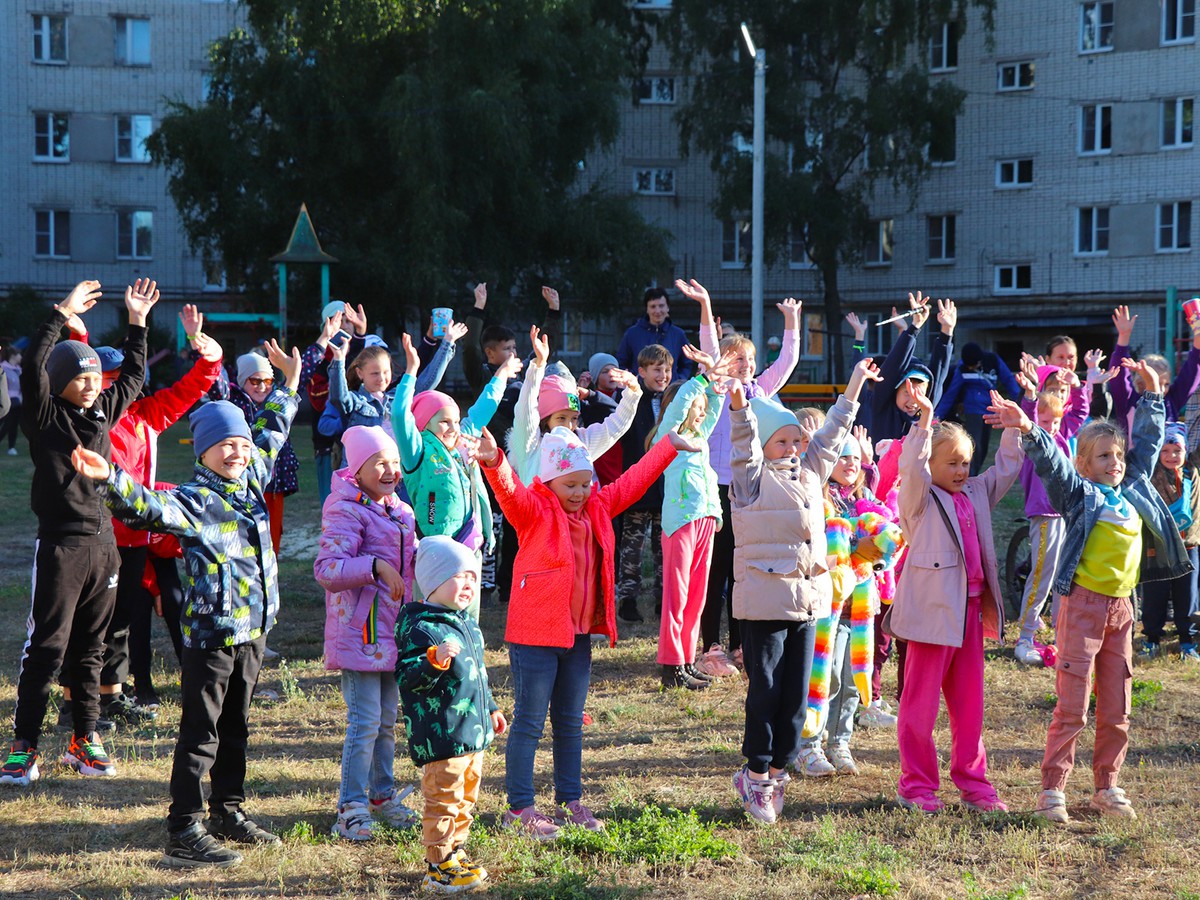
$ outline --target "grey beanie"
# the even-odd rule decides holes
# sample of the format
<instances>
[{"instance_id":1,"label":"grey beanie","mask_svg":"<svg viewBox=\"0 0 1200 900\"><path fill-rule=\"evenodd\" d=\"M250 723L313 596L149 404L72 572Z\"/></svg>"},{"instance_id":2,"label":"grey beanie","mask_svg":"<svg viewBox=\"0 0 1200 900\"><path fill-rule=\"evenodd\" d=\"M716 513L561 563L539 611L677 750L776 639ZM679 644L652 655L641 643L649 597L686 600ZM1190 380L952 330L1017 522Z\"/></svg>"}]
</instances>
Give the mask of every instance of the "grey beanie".
<instances>
[{"instance_id":1,"label":"grey beanie","mask_svg":"<svg viewBox=\"0 0 1200 900\"><path fill-rule=\"evenodd\" d=\"M602 352L597 352L592 355L589 360L588 367L592 380L593 385L597 385L601 373L604 368L608 366L618 367L619 363L615 356Z\"/></svg>"},{"instance_id":2,"label":"grey beanie","mask_svg":"<svg viewBox=\"0 0 1200 900\"><path fill-rule=\"evenodd\" d=\"M46 372L51 392L56 396L60 394L74 378L82 374L93 373L99 376L102 372L100 358L93 348L82 342L73 340L59 342L52 350L46 364Z\"/></svg>"},{"instance_id":3,"label":"grey beanie","mask_svg":"<svg viewBox=\"0 0 1200 900\"><path fill-rule=\"evenodd\" d=\"M479 558L472 550L447 535L423 537L419 542L415 560L415 580L423 596L427 598L449 579L461 572L474 572L478 578L481 566Z\"/></svg>"},{"instance_id":4,"label":"grey beanie","mask_svg":"<svg viewBox=\"0 0 1200 900\"><path fill-rule=\"evenodd\" d=\"M242 387L249 378L257 374L274 375L270 362L262 355L252 352L241 355L237 359L237 384Z\"/></svg>"}]
</instances>

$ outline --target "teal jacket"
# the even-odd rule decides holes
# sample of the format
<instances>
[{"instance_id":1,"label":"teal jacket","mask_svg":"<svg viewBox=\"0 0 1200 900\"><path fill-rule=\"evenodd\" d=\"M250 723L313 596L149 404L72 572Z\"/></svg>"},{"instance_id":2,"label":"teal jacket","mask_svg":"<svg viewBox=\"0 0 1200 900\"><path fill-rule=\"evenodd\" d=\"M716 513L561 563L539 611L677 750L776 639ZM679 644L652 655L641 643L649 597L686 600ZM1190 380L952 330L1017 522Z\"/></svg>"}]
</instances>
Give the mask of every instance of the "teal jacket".
<instances>
[{"instance_id":1,"label":"teal jacket","mask_svg":"<svg viewBox=\"0 0 1200 900\"><path fill-rule=\"evenodd\" d=\"M722 525L722 511L719 498L717 476L710 463L708 439L718 420L725 396L718 394L704 375L698 375L682 385L664 413L654 436L655 441L679 427L697 396L705 394L708 401L707 412L696 437L701 449L696 452L679 453L666 469L663 478L662 528L664 535L670 535L691 521L710 516L716 518L718 530Z\"/></svg>"},{"instance_id":2,"label":"teal jacket","mask_svg":"<svg viewBox=\"0 0 1200 900\"><path fill-rule=\"evenodd\" d=\"M479 752L491 744L494 737L490 714L498 709L490 690L484 660L484 641L477 623L464 612L429 603L410 603L402 608L396 631L398 654L396 671L410 756L417 765ZM444 671L430 661L428 651L448 638L460 643L462 650Z\"/></svg>"}]
</instances>

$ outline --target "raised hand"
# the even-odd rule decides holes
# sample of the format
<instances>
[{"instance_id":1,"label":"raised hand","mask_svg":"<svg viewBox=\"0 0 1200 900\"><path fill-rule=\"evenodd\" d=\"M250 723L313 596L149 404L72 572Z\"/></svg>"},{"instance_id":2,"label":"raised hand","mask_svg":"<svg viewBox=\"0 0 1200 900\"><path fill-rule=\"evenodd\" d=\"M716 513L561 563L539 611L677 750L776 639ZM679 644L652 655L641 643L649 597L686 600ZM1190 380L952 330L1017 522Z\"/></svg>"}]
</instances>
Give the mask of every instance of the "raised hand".
<instances>
[{"instance_id":1,"label":"raised hand","mask_svg":"<svg viewBox=\"0 0 1200 900\"><path fill-rule=\"evenodd\" d=\"M493 466L497 461L499 454L499 449L496 440L489 430L485 427L483 429L476 448L476 457L479 462L486 466Z\"/></svg>"},{"instance_id":2,"label":"raised hand","mask_svg":"<svg viewBox=\"0 0 1200 900\"><path fill-rule=\"evenodd\" d=\"M1103 351L1097 348L1087 351L1084 355L1085 369L1090 370L1099 368L1101 363L1105 358Z\"/></svg>"},{"instance_id":3,"label":"raised hand","mask_svg":"<svg viewBox=\"0 0 1200 900\"><path fill-rule=\"evenodd\" d=\"M399 572L386 560L376 557L375 567L378 578L388 589L392 599L398 601L403 598L406 588L405 582Z\"/></svg>"},{"instance_id":4,"label":"raised hand","mask_svg":"<svg viewBox=\"0 0 1200 900\"><path fill-rule=\"evenodd\" d=\"M715 362L711 356L693 345L685 344L682 348L682 352L686 358L696 363L700 368L701 372L707 374L714 368Z\"/></svg>"},{"instance_id":5,"label":"raised hand","mask_svg":"<svg viewBox=\"0 0 1200 900\"><path fill-rule=\"evenodd\" d=\"M728 391L730 408L734 410L740 410L745 408L748 403L745 393L744 386L740 379L732 379Z\"/></svg>"},{"instance_id":6,"label":"raised hand","mask_svg":"<svg viewBox=\"0 0 1200 900\"><path fill-rule=\"evenodd\" d=\"M698 452L702 449L701 445L702 441L687 438L675 431L668 432L667 438L672 446L679 452Z\"/></svg>"},{"instance_id":7,"label":"raised hand","mask_svg":"<svg viewBox=\"0 0 1200 900\"><path fill-rule=\"evenodd\" d=\"M321 332L316 342L320 346L324 348L328 347L333 336L341 329L344 318L344 311L340 311L324 320Z\"/></svg>"},{"instance_id":8,"label":"raised hand","mask_svg":"<svg viewBox=\"0 0 1200 900\"><path fill-rule=\"evenodd\" d=\"M194 304L185 304L179 314L179 318L186 335L190 338L194 339L197 335L201 333L204 319L203 315Z\"/></svg>"},{"instance_id":9,"label":"raised hand","mask_svg":"<svg viewBox=\"0 0 1200 900\"><path fill-rule=\"evenodd\" d=\"M406 361L406 374L415 377L418 373L420 369L420 358L417 350L414 346L411 338L406 332L402 336L402 345L405 353Z\"/></svg>"},{"instance_id":10,"label":"raised hand","mask_svg":"<svg viewBox=\"0 0 1200 900\"><path fill-rule=\"evenodd\" d=\"M1141 378L1144 392L1155 394L1161 393L1161 386L1158 372L1143 360L1133 360L1126 358L1121 361L1122 366Z\"/></svg>"},{"instance_id":11,"label":"raised hand","mask_svg":"<svg viewBox=\"0 0 1200 900\"><path fill-rule=\"evenodd\" d=\"M359 304L356 309L351 307L350 303L345 303L342 318L343 323L350 324L354 329L356 335L364 337L367 333L367 317L363 305Z\"/></svg>"},{"instance_id":12,"label":"raised hand","mask_svg":"<svg viewBox=\"0 0 1200 900\"><path fill-rule=\"evenodd\" d=\"M554 289L548 286L542 286L541 292L548 305L549 309L557 311L560 307L560 300L559 293Z\"/></svg>"},{"instance_id":13,"label":"raised hand","mask_svg":"<svg viewBox=\"0 0 1200 900\"><path fill-rule=\"evenodd\" d=\"M636 376L629 371L617 368L613 368L609 370L609 377L613 384L623 389L637 393L641 393L641 386Z\"/></svg>"},{"instance_id":14,"label":"raised hand","mask_svg":"<svg viewBox=\"0 0 1200 900\"><path fill-rule=\"evenodd\" d=\"M481 282L475 286L473 293L474 297L474 308L480 310L485 310L487 302L487 283Z\"/></svg>"},{"instance_id":15,"label":"raised hand","mask_svg":"<svg viewBox=\"0 0 1200 900\"><path fill-rule=\"evenodd\" d=\"M915 311L911 317L914 327L918 329L924 326L931 312L929 304L931 298L924 296L919 289L915 295L910 292L907 297L910 308Z\"/></svg>"},{"instance_id":16,"label":"raised hand","mask_svg":"<svg viewBox=\"0 0 1200 900\"><path fill-rule=\"evenodd\" d=\"M867 381L880 382L882 378L879 368L869 356L858 362L853 369L845 393L850 400L857 402L863 385Z\"/></svg>"},{"instance_id":17,"label":"raised hand","mask_svg":"<svg viewBox=\"0 0 1200 900\"><path fill-rule=\"evenodd\" d=\"M285 387L294 392L298 389L301 370L301 357L298 348L293 347L289 356L274 338L264 343L268 359L283 375Z\"/></svg>"},{"instance_id":18,"label":"raised hand","mask_svg":"<svg viewBox=\"0 0 1200 900\"><path fill-rule=\"evenodd\" d=\"M86 280L77 284L63 301L56 305L57 309L70 319L70 317L82 315L91 309L102 295L100 282L96 280ZM84 333L87 329L79 329L71 328L77 333Z\"/></svg>"},{"instance_id":19,"label":"raised hand","mask_svg":"<svg viewBox=\"0 0 1200 900\"><path fill-rule=\"evenodd\" d=\"M90 479L99 481L108 479L110 471L109 463L102 455L78 445L71 453L72 464L78 473Z\"/></svg>"},{"instance_id":20,"label":"raised hand","mask_svg":"<svg viewBox=\"0 0 1200 900\"><path fill-rule=\"evenodd\" d=\"M820 424L812 414L806 413L803 417L798 420L803 442L807 445L812 439L817 431L819 430Z\"/></svg>"},{"instance_id":21,"label":"raised hand","mask_svg":"<svg viewBox=\"0 0 1200 900\"><path fill-rule=\"evenodd\" d=\"M586 389L590 387L592 380L590 370L583 370L576 379L577 385L580 389Z\"/></svg>"},{"instance_id":22,"label":"raised hand","mask_svg":"<svg viewBox=\"0 0 1200 900\"><path fill-rule=\"evenodd\" d=\"M1027 398L1033 400L1036 396L1036 390L1035 383L1029 379L1023 370L1014 373L1015 379Z\"/></svg>"},{"instance_id":23,"label":"raised hand","mask_svg":"<svg viewBox=\"0 0 1200 900\"><path fill-rule=\"evenodd\" d=\"M859 318L855 313L851 312L845 316L845 321L853 330L855 343L859 343L863 342L866 336L867 327L868 323L864 320ZM893 314L897 313L894 306Z\"/></svg>"},{"instance_id":24,"label":"raised hand","mask_svg":"<svg viewBox=\"0 0 1200 900\"><path fill-rule=\"evenodd\" d=\"M344 362L347 358L349 346L349 340L344 339L339 343L328 343L328 349L331 355L331 361L340 361Z\"/></svg>"},{"instance_id":25,"label":"raised hand","mask_svg":"<svg viewBox=\"0 0 1200 900\"><path fill-rule=\"evenodd\" d=\"M444 339L452 345L468 333L468 326L462 323L451 321L447 327L445 332Z\"/></svg>"},{"instance_id":26,"label":"raised hand","mask_svg":"<svg viewBox=\"0 0 1200 900\"><path fill-rule=\"evenodd\" d=\"M852 428L852 434L855 438L860 446L862 457L862 461L864 465L870 464L874 462L874 448L873 443L866 428L860 424Z\"/></svg>"},{"instance_id":27,"label":"raised hand","mask_svg":"<svg viewBox=\"0 0 1200 900\"><path fill-rule=\"evenodd\" d=\"M931 399L922 391L918 391L910 379L905 379L903 383L918 409L920 427L928 429L932 426L933 412L933 405Z\"/></svg>"},{"instance_id":28,"label":"raised hand","mask_svg":"<svg viewBox=\"0 0 1200 900\"><path fill-rule=\"evenodd\" d=\"M893 306L891 310L892 325L899 333L903 334L907 328L907 323L905 319L896 317L900 315L899 314L897 307Z\"/></svg>"},{"instance_id":29,"label":"raised hand","mask_svg":"<svg viewBox=\"0 0 1200 900\"><path fill-rule=\"evenodd\" d=\"M1089 369L1086 375L1086 380L1089 385L1094 386L1106 383L1119 374L1121 370L1120 365L1105 369L1099 368Z\"/></svg>"},{"instance_id":30,"label":"raised hand","mask_svg":"<svg viewBox=\"0 0 1200 900\"><path fill-rule=\"evenodd\" d=\"M456 448L465 466L469 466L477 461L478 457L479 438L461 431Z\"/></svg>"},{"instance_id":31,"label":"raised hand","mask_svg":"<svg viewBox=\"0 0 1200 900\"><path fill-rule=\"evenodd\" d=\"M686 297L705 306L711 306L711 299L709 293L699 282L694 279L687 281L678 278L675 282L675 287Z\"/></svg>"},{"instance_id":32,"label":"raised hand","mask_svg":"<svg viewBox=\"0 0 1200 900\"><path fill-rule=\"evenodd\" d=\"M1117 343L1123 346L1128 346L1138 317L1137 315L1130 315L1128 306L1117 306L1113 312L1112 319L1117 332Z\"/></svg>"},{"instance_id":33,"label":"raised hand","mask_svg":"<svg viewBox=\"0 0 1200 900\"><path fill-rule=\"evenodd\" d=\"M802 307L802 302L792 298L787 298L781 302L776 304L778 310L783 314L785 322L785 330L798 330L799 326Z\"/></svg>"},{"instance_id":34,"label":"raised hand","mask_svg":"<svg viewBox=\"0 0 1200 900\"><path fill-rule=\"evenodd\" d=\"M1075 371L1060 366L1058 374L1059 384L1063 384L1070 388L1074 388L1079 386L1080 382Z\"/></svg>"},{"instance_id":35,"label":"raised hand","mask_svg":"<svg viewBox=\"0 0 1200 900\"><path fill-rule=\"evenodd\" d=\"M1028 433L1032 428L1032 424L1027 415L1016 402L1004 398L995 390L990 392L991 398L991 403L988 408L989 412L984 418L986 422L996 428L1016 427L1023 433Z\"/></svg>"},{"instance_id":36,"label":"raised hand","mask_svg":"<svg viewBox=\"0 0 1200 900\"><path fill-rule=\"evenodd\" d=\"M497 369L495 376L500 378L506 381L511 379L521 372L523 366L523 362L515 353L502 364Z\"/></svg>"},{"instance_id":37,"label":"raised hand","mask_svg":"<svg viewBox=\"0 0 1200 900\"><path fill-rule=\"evenodd\" d=\"M193 340L192 344L201 359L210 362L219 362L223 357L223 350L220 344L214 339L207 335L200 333Z\"/></svg>"},{"instance_id":38,"label":"raised hand","mask_svg":"<svg viewBox=\"0 0 1200 900\"><path fill-rule=\"evenodd\" d=\"M944 300L938 298L937 302L938 310L937 319L941 326L941 331L948 336L952 335L956 326L958 313L956 306L952 300L948 298Z\"/></svg>"},{"instance_id":39,"label":"raised hand","mask_svg":"<svg viewBox=\"0 0 1200 900\"><path fill-rule=\"evenodd\" d=\"M142 279L138 278L132 286L127 286L125 293L125 304L128 311L130 324L145 326L149 311L159 300L160 295L155 281L151 279Z\"/></svg>"},{"instance_id":40,"label":"raised hand","mask_svg":"<svg viewBox=\"0 0 1200 900\"><path fill-rule=\"evenodd\" d=\"M550 351L548 337L541 334L540 329L533 325L530 330L530 336L534 359L532 364L544 368L547 363Z\"/></svg>"}]
</instances>

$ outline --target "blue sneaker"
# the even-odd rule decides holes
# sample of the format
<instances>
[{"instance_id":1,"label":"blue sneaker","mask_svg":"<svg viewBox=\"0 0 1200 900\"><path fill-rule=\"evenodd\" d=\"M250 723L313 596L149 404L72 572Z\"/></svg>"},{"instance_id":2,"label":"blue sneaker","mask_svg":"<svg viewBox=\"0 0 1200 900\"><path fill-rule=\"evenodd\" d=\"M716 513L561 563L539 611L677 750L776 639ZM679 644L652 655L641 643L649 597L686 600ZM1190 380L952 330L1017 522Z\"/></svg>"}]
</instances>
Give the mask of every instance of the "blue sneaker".
<instances>
[{"instance_id":1,"label":"blue sneaker","mask_svg":"<svg viewBox=\"0 0 1200 900\"><path fill-rule=\"evenodd\" d=\"M1195 643L1180 643L1181 658L1183 661L1200 662L1200 654Z\"/></svg>"}]
</instances>

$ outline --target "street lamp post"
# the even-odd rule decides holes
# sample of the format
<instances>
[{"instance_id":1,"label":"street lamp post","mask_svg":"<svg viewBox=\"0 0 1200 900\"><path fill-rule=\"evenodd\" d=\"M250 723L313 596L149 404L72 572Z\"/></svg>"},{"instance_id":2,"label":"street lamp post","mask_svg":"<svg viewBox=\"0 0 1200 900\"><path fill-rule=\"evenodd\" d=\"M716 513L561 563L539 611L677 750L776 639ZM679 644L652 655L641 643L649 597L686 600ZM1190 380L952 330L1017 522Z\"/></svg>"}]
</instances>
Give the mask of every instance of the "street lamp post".
<instances>
[{"instance_id":1,"label":"street lamp post","mask_svg":"<svg viewBox=\"0 0 1200 900\"><path fill-rule=\"evenodd\" d=\"M755 61L752 175L752 212L751 233L752 247L751 270L751 338L756 347L764 349L763 322L763 293L764 193L765 159L765 92L766 56L764 48L757 48L744 21L741 25L742 35L750 54Z\"/></svg>"}]
</instances>

